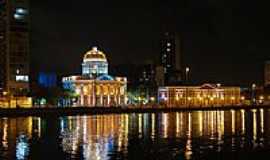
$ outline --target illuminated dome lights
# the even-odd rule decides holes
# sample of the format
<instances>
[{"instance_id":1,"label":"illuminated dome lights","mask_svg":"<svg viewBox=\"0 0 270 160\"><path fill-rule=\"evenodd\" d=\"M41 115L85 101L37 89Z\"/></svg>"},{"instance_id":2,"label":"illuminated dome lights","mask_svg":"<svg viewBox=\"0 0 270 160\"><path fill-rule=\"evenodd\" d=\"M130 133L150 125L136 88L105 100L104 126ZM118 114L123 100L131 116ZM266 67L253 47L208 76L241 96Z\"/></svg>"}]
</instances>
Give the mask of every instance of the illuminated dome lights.
<instances>
[{"instance_id":1,"label":"illuminated dome lights","mask_svg":"<svg viewBox=\"0 0 270 160\"><path fill-rule=\"evenodd\" d=\"M84 56L83 60L84 62L95 61L107 61L106 56L105 54L97 49L97 47L93 47L92 50L88 51Z\"/></svg>"},{"instance_id":2,"label":"illuminated dome lights","mask_svg":"<svg viewBox=\"0 0 270 160\"><path fill-rule=\"evenodd\" d=\"M93 47L92 50L88 51L84 56L83 58L82 69L82 74L85 76L93 77L97 77L104 74L108 74L108 63L105 54L97 49L97 47Z\"/></svg>"},{"instance_id":3,"label":"illuminated dome lights","mask_svg":"<svg viewBox=\"0 0 270 160\"><path fill-rule=\"evenodd\" d=\"M107 81L111 81L115 79L111 76L109 75L102 75L98 77L97 80Z\"/></svg>"}]
</instances>

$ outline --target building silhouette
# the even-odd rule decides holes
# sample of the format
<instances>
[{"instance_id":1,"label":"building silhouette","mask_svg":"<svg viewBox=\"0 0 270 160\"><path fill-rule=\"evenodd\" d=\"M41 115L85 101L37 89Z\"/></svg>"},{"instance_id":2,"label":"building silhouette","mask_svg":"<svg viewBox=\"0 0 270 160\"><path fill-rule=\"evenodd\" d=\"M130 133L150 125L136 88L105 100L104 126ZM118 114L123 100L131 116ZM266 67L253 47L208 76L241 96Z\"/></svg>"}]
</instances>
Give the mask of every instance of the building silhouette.
<instances>
[{"instance_id":1,"label":"building silhouette","mask_svg":"<svg viewBox=\"0 0 270 160\"><path fill-rule=\"evenodd\" d=\"M27 93L29 89L29 5L28 0L7 0L5 1L0 1L0 63L0 92L7 93L10 95L18 95Z\"/></svg>"},{"instance_id":2,"label":"building silhouette","mask_svg":"<svg viewBox=\"0 0 270 160\"><path fill-rule=\"evenodd\" d=\"M165 31L162 35L161 42L161 46L160 63L164 70L164 81L165 85L167 85L176 84L181 82L181 59L180 42L178 34L175 32Z\"/></svg>"},{"instance_id":3,"label":"building silhouette","mask_svg":"<svg viewBox=\"0 0 270 160\"><path fill-rule=\"evenodd\" d=\"M182 59L181 58L181 48L180 33L176 25L175 9L173 8L172 3L168 2L169 1L164 2L160 10L161 17L160 26L160 50L159 63L158 67L163 67L163 71L160 70L160 68L157 68L157 73L158 71L161 75L162 71L164 74L164 85L173 85L180 84L182 79L181 64Z\"/></svg>"}]
</instances>

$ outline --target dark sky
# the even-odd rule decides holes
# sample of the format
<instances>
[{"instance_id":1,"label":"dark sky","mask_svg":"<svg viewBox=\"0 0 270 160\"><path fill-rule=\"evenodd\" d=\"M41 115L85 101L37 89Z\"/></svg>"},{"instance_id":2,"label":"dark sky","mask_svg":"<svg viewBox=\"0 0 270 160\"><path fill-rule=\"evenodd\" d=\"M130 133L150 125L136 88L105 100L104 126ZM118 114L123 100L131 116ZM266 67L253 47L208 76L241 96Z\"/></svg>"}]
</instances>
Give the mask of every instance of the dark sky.
<instances>
[{"instance_id":1,"label":"dark sky","mask_svg":"<svg viewBox=\"0 0 270 160\"><path fill-rule=\"evenodd\" d=\"M191 70L191 77L193 81L198 83L207 82L219 82L227 84L249 84L253 82L262 82L263 74L263 65L264 61L270 58L270 34L269 15L267 5L256 1L200 0L166 1L157 0L152 2L127 0L123 1L98 0L94 1L88 0L54 0L40 1L32 0L31 3L32 24L31 28L32 32L31 50L33 66L35 71L55 71L61 74L66 74L79 73L83 54L94 45L96 45L105 52L111 65L131 63L143 63L156 60L159 54L159 39L161 27L167 14L168 8L171 15L169 25L177 31L180 36L184 66L190 66Z\"/></svg>"}]
</instances>

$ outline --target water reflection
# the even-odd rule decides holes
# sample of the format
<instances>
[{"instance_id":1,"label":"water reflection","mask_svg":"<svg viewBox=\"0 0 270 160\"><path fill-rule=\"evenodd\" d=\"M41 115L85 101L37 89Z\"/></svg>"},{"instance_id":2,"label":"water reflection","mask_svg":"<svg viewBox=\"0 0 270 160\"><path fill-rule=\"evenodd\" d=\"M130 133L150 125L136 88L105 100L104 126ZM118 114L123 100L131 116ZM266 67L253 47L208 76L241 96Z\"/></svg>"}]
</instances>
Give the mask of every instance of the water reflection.
<instances>
[{"instance_id":1,"label":"water reflection","mask_svg":"<svg viewBox=\"0 0 270 160\"><path fill-rule=\"evenodd\" d=\"M36 125L37 120L40 120L40 118L35 118L29 117L27 118L1 118L0 121L0 128L1 126L0 134L2 141L1 140L0 150L1 156L0 154L0 159L13 159L13 157L18 160L28 159L30 149L30 145L29 140L30 139L35 136L39 137L40 133L40 125Z\"/></svg>"},{"instance_id":2,"label":"water reflection","mask_svg":"<svg viewBox=\"0 0 270 160\"><path fill-rule=\"evenodd\" d=\"M0 159L45 159L49 156L53 157L56 156L60 159L98 159L102 160L111 159L134 159L134 156L140 159L203 159L211 153L214 155L225 152L233 152L242 150L246 152L256 154L256 151L270 149L269 144L270 131L268 126L270 123L269 110L259 109L251 110L208 111L183 112L173 113L161 113L105 115L65 117L55 117L39 118L35 117L19 118L0 118L0 125L1 128L0 133L1 140L0 147ZM53 151L54 155L47 155ZM226 153L225 157L231 155ZM212 159L208 157L206 159Z\"/></svg>"}]
</instances>

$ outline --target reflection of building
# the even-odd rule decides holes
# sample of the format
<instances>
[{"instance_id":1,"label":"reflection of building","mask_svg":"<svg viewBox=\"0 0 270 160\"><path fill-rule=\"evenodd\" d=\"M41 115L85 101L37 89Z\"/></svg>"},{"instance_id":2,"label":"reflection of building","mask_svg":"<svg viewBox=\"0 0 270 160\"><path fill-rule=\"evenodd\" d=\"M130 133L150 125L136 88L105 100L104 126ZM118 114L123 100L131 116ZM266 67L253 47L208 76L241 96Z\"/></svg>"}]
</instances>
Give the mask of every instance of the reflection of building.
<instances>
[{"instance_id":1,"label":"reflection of building","mask_svg":"<svg viewBox=\"0 0 270 160\"><path fill-rule=\"evenodd\" d=\"M160 102L164 102L167 106L173 107L190 105L193 106L226 105L238 105L240 102L240 87L222 87L218 85L205 84L201 86L179 86L163 87L159 87L158 93L158 97Z\"/></svg>"},{"instance_id":2,"label":"reflection of building","mask_svg":"<svg viewBox=\"0 0 270 160\"><path fill-rule=\"evenodd\" d=\"M25 159L29 159L31 145L30 144L30 139L36 139L40 138L41 130L41 118L35 118L31 117L23 118L12 118L8 117L10 118L1 118L0 121L0 126L1 130L0 134L1 140L0 146L1 150L1 159L10 159L8 158L15 159ZM13 158L10 157L15 157Z\"/></svg>"},{"instance_id":3,"label":"reflection of building","mask_svg":"<svg viewBox=\"0 0 270 160\"><path fill-rule=\"evenodd\" d=\"M77 105L84 106L117 106L126 104L126 92L127 86L126 88L127 79L124 77L113 77L108 74L108 65L106 57L104 53L100 51L94 46L93 49L87 52L84 56L82 67L82 76L72 76L63 78L63 82L64 88L73 90L79 95L79 99Z\"/></svg>"},{"instance_id":4,"label":"reflection of building","mask_svg":"<svg viewBox=\"0 0 270 160\"><path fill-rule=\"evenodd\" d=\"M20 1L13 1L8 0L4 1L0 1L0 58L0 92L8 92L12 95L18 95L23 94L29 90L29 37L29 11L28 0Z\"/></svg>"},{"instance_id":5,"label":"reflection of building","mask_svg":"<svg viewBox=\"0 0 270 160\"><path fill-rule=\"evenodd\" d=\"M128 146L129 124L129 115L120 114L122 115L98 115L94 117L78 117L74 118L70 117L62 118L60 120L60 124L62 141L63 151L69 153L78 153L81 145L82 147L81 153L84 159L110 159L109 153L115 150L122 151L126 151Z\"/></svg>"},{"instance_id":6,"label":"reflection of building","mask_svg":"<svg viewBox=\"0 0 270 160\"><path fill-rule=\"evenodd\" d=\"M270 61L266 61L268 62L265 62L265 69L264 74L265 72L264 76L265 80L264 83L265 81L265 86L269 86L270 84Z\"/></svg>"}]
</instances>

